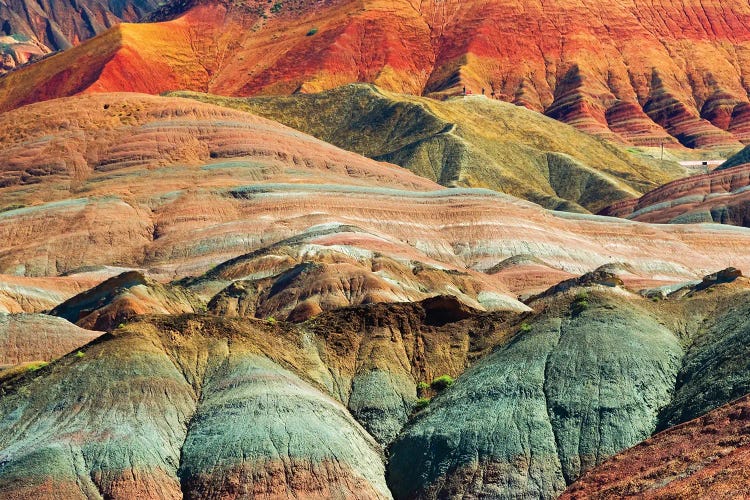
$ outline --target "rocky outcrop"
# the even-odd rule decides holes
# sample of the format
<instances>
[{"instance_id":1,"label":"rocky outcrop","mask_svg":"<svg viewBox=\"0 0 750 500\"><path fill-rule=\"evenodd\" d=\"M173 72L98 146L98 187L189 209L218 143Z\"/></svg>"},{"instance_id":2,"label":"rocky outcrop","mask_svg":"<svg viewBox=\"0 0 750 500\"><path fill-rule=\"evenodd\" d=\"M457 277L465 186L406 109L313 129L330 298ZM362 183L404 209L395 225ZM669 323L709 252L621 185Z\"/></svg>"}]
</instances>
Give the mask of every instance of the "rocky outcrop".
<instances>
[{"instance_id":1,"label":"rocky outcrop","mask_svg":"<svg viewBox=\"0 0 750 500\"><path fill-rule=\"evenodd\" d=\"M296 0L267 5L263 2L175 2L162 8L151 19L162 23L115 27L120 44L104 46L95 41L43 61L40 68L22 68L0 83L0 109L8 109L39 99L65 96L82 90L160 92L179 89L206 91L220 95L285 94L320 91L351 82L370 82L392 91L441 97L454 96L466 91L519 104L560 119L585 131L640 146L677 145L706 148L736 148L748 140L746 72L748 6L734 0L721 0L708 6L692 0L681 6L668 3L620 2L605 9L596 1L511 4L475 0L373 2L363 6L356 1L326 2ZM49 80L59 84L39 91ZM71 65L67 57L88 63ZM74 89L71 82L83 82Z\"/></svg>"},{"instance_id":2,"label":"rocky outcrop","mask_svg":"<svg viewBox=\"0 0 750 500\"><path fill-rule=\"evenodd\" d=\"M729 297L719 286L718 289L708 288L696 293L710 296L716 294L722 297L715 313L706 318L691 338L692 342L687 350L677 380L676 392L670 405L665 408L660 416L659 429L664 429L688 421L750 392L750 378L747 373L750 368L748 342L750 335L750 308L747 304L748 295L743 293Z\"/></svg>"},{"instance_id":3,"label":"rocky outcrop","mask_svg":"<svg viewBox=\"0 0 750 500\"><path fill-rule=\"evenodd\" d=\"M293 494L311 498L389 497L380 446L352 417L344 405L371 429L387 429L395 415L385 409L393 400L388 393L412 395L398 402L397 432L414 403L417 373L432 375L432 369L456 373L465 367L469 345L479 340L475 335L470 342L471 311L458 308L443 326L428 326L422 321L434 315L434 307L450 305L450 298L434 303L350 310L341 316L323 316L301 329L258 322L230 322L192 316L156 318L127 326L79 352L16 381L0 401L0 410L17 409L0 423L0 492L23 496L41 495L51 487L73 499L97 493L117 498L134 494L164 498L180 497L182 490L189 497ZM29 416L50 405L55 407L27 426ZM128 408L143 408L136 417ZM456 329L456 320L470 323ZM393 335L403 335L403 341L394 342ZM402 362L414 365L414 375ZM48 436L42 443L33 437L42 435ZM63 396L74 391L75 399Z\"/></svg>"},{"instance_id":4,"label":"rocky outcrop","mask_svg":"<svg viewBox=\"0 0 750 500\"><path fill-rule=\"evenodd\" d=\"M138 315L151 314L181 314L199 311L202 306L200 300L188 291L176 286L165 286L136 271L130 271L109 279L89 290L67 300L50 311L51 315L61 317L82 327L104 331L109 331Z\"/></svg>"},{"instance_id":5,"label":"rocky outcrop","mask_svg":"<svg viewBox=\"0 0 750 500\"><path fill-rule=\"evenodd\" d=\"M411 421L390 449L389 483L396 498L438 498L451 495L527 496L554 498L565 489L566 484L607 457L648 437L654 428L659 409L667 404L677 372L682 351L676 337L653 316L642 309L613 306L624 299L615 293L590 291L584 310L566 314L560 307L566 307L572 297L556 299L546 311L525 324L512 340L467 370L447 393L437 397Z\"/></svg>"}]
</instances>

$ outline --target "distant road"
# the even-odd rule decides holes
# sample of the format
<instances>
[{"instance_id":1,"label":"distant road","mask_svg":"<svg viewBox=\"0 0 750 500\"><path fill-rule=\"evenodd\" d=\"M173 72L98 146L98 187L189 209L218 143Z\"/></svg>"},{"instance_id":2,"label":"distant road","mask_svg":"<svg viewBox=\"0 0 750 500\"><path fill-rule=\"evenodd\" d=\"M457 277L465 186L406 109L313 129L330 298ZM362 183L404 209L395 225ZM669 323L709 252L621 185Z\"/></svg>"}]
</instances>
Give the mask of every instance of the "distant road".
<instances>
[{"instance_id":1,"label":"distant road","mask_svg":"<svg viewBox=\"0 0 750 500\"><path fill-rule=\"evenodd\" d=\"M718 166L725 162L725 159L720 159L716 160L692 161L680 161L678 162L681 166L692 167L708 166L709 167L714 166Z\"/></svg>"}]
</instances>

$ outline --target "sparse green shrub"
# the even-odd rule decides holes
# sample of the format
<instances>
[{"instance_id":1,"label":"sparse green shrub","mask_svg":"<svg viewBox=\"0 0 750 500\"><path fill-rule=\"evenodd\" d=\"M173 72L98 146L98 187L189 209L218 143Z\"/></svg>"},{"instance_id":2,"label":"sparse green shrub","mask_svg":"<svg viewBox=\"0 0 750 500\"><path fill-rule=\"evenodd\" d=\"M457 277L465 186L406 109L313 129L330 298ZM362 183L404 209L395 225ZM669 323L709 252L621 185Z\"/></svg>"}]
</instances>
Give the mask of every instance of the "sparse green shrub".
<instances>
[{"instance_id":1,"label":"sparse green shrub","mask_svg":"<svg viewBox=\"0 0 750 500\"><path fill-rule=\"evenodd\" d=\"M526 333L531 331L532 329L531 325L526 322L522 322L519 328L520 331Z\"/></svg>"},{"instance_id":2,"label":"sparse green shrub","mask_svg":"<svg viewBox=\"0 0 750 500\"><path fill-rule=\"evenodd\" d=\"M274 325L277 324L277 320L273 316L269 316L266 320L266 323L270 325Z\"/></svg>"},{"instance_id":3,"label":"sparse green shrub","mask_svg":"<svg viewBox=\"0 0 750 500\"><path fill-rule=\"evenodd\" d=\"M313 27L307 32L306 36L311 36L315 35L318 31L318 29L317 27Z\"/></svg>"},{"instance_id":4,"label":"sparse green shrub","mask_svg":"<svg viewBox=\"0 0 750 500\"><path fill-rule=\"evenodd\" d=\"M79 350L75 355L75 357L79 359L85 357L85 353Z\"/></svg>"},{"instance_id":5,"label":"sparse green shrub","mask_svg":"<svg viewBox=\"0 0 750 500\"><path fill-rule=\"evenodd\" d=\"M422 397L417 400L414 407L415 411L419 411L425 408L429 405L430 401L430 398Z\"/></svg>"},{"instance_id":6,"label":"sparse green shrub","mask_svg":"<svg viewBox=\"0 0 750 500\"><path fill-rule=\"evenodd\" d=\"M571 311L574 316L578 316L589 307L588 298L588 293L584 291L579 293L575 296L574 300L571 304Z\"/></svg>"},{"instance_id":7,"label":"sparse green shrub","mask_svg":"<svg viewBox=\"0 0 750 500\"><path fill-rule=\"evenodd\" d=\"M435 378L430 385L432 389L437 391L441 391L453 385L455 381L450 375L442 375L442 376Z\"/></svg>"},{"instance_id":8,"label":"sparse green shrub","mask_svg":"<svg viewBox=\"0 0 750 500\"><path fill-rule=\"evenodd\" d=\"M42 368L48 365L50 363L46 362L37 362L31 364L26 367L26 371L31 372L37 371Z\"/></svg>"},{"instance_id":9,"label":"sparse green shrub","mask_svg":"<svg viewBox=\"0 0 750 500\"><path fill-rule=\"evenodd\" d=\"M279 2L274 3L272 7L270 8L270 12L274 14L278 13L281 11L283 7L283 3L279 1Z\"/></svg>"}]
</instances>

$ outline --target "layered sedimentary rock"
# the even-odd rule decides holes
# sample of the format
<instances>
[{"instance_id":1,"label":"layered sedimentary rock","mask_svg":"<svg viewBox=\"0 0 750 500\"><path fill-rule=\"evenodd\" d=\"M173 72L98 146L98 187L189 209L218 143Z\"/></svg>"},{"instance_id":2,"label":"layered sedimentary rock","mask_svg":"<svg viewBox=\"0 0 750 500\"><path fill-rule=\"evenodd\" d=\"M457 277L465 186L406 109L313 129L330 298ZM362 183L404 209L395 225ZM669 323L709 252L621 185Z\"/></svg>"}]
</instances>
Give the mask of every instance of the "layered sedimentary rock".
<instances>
[{"instance_id":1,"label":"layered sedimentary rock","mask_svg":"<svg viewBox=\"0 0 750 500\"><path fill-rule=\"evenodd\" d=\"M154 93L182 88L226 95L271 94L318 91L357 81L371 82L393 91L442 97L468 91L524 105L593 133L639 145L680 144L690 147L737 147L748 138L748 91L745 85L748 54L748 6L734 0L720 0L707 5L692 0L681 6L668 3L619 3L605 7L595 1L509 4L484 0L411 2L406 0L359 2L353 0L337 2L177 2L157 10L149 19L163 23L117 26L102 39L44 61L39 68L25 68L0 82L0 110L36 100L84 91L127 90ZM83 62L74 66L63 62L76 59Z\"/></svg>"},{"instance_id":2,"label":"layered sedimentary rock","mask_svg":"<svg viewBox=\"0 0 750 500\"><path fill-rule=\"evenodd\" d=\"M370 85L349 85L326 92L250 99L230 98L179 91L175 95L248 111L280 122L348 150L376 159L395 163L446 186L486 187L531 200L548 208L572 211L597 210L612 200L632 198L633 193L651 189L684 174L680 167L670 164L650 164L613 145L602 142L527 109L477 97L443 102L391 93Z\"/></svg>"},{"instance_id":3,"label":"layered sedimentary rock","mask_svg":"<svg viewBox=\"0 0 750 500\"><path fill-rule=\"evenodd\" d=\"M2 172L4 212L0 213L0 272L30 276L56 275L94 264L144 269L161 280L200 274L222 262L291 239L318 251L327 247L371 260L374 251L400 261L422 262L430 267L485 272L510 257L533 254L558 273L581 274L607 263L627 262L635 273L658 280L682 281L699 277L720 267L748 268L745 246L749 236L743 229L651 226L590 216L547 212L532 204L486 190L447 189L396 166L369 160L272 122L237 111L183 99L103 94L42 103L2 115L11 126L3 128ZM718 237L725 241L724 251L717 256L713 248Z\"/></svg>"},{"instance_id":4,"label":"layered sedimentary rock","mask_svg":"<svg viewBox=\"0 0 750 500\"><path fill-rule=\"evenodd\" d=\"M2 409L18 407L2 424L0 475L0 492L22 496L41 495L53 488L73 499L97 493L117 498L135 494L168 498L182 496L181 488L189 498L218 495L235 498L250 495L293 495L316 498L388 498L381 448L351 416L344 404L372 428L389 429L384 439L398 430L414 401L416 380L402 362L412 363L424 375L432 375L432 369L461 371L465 365L471 327L440 326L472 314L449 317L427 304L349 312L347 316L323 318L301 330L255 322L227 322L190 316L139 322L16 382L0 403ZM403 331L403 344L382 337L388 324ZM53 401L56 409L47 411L28 428L27 418ZM445 351L442 346L453 337L465 339L456 350ZM413 334L423 339L419 353L411 353ZM400 416L387 410L396 395ZM144 408L135 422L128 408ZM373 353L364 357L348 343ZM63 396L75 389L75 401ZM43 434L49 437L42 442L33 439ZM92 418L98 422L96 428L88 427ZM243 416L253 414L252 426ZM386 424L395 417L396 428Z\"/></svg>"},{"instance_id":5,"label":"layered sedimentary rock","mask_svg":"<svg viewBox=\"0 0 750 500\"><path fill-rule=\"evenodd\" d=\"M750 227L750 164L745 163L729 168L716 170L709 173L689 177L671 182L646 194L638 199L616 203L602 210L599 214L622 217L643 222L660 223L701 223L710 222Z\"/></svg>"},{"instance_id":6,"label":"layered sedimentary rock","mask_svg":"<svg viewBox=\"0 0 750 500\"><path fill-rule=\"evenodd\" d=\"M432 498L448 495L478 495L555 497L580 476L618 452L650 436L667 414L709 411L733 398L731 391L719 393L696 410L687 387L707 394L701 384L746 372L739 362L747 342L746 311L734 307L747 302L748 281L727 270L687 293L655 302L623 289L620 278L604 269L557 285L529 302L534 312L478 312L452 297L437 297L410 304L373 304L327 311L299 325L273 321L194 315L141 317L48 366L23 373L1 385L0 493L35 497L55 490L73 499L98 494L119 498L131 496L188 497L292 494L305 497ZM428 383L445 374L458 379L443 386ZM727 338L715 334L734 321L736 327ZM730 455L740 441L722 443ZM686 458L713 459L699 450ZM382 449L389 452L387 475ZM418 400L419 394L432 396L432 401Z\"/></svg>"}]
</instances>

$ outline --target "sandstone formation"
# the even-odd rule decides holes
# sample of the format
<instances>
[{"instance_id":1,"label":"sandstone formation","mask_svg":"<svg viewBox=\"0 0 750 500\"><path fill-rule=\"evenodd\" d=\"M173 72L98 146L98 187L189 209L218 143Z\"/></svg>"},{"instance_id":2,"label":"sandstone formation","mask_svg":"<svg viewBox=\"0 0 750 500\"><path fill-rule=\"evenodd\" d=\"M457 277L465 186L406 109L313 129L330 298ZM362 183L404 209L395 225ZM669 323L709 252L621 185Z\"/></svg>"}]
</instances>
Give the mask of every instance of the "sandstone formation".
<instances>
[{"instance_id":1,"label":"sandstone formation","mask_svg":"<svg viewBox=\"0 0 750 500\"><path fill-rule=\"evenodd\" d=\"M172 94L251 112L280 122L348 150L376 159L395 163L445 186L485 187L530 200L552 209L572 211L598 210L610 200L630 199L633 195L655 187L684 174L677 164L650 164L613 145L593 138L524 108L479 97L440 101L391 93L370 85L348 85L327 92L246 99L182 92Z\"/></svg>"},{"instance_id":2,"label":"sandstone formation","mask_svg":"<svg viewBox=\"0 0 750 500\"><path fill-rule=\"evenodd\" d=\"M0 82L0 109L6 110L33 101L85 91L134 91L154 93L185 89L237 96L319 91L362 80L398 92L445 97L467 91L523 105L592 133L637 145L682 145L693 148L736 148L748 140L748 92L747 85L749 7L736 0L717 0L708 5L692 0L680 6L667 2L621 2L605 7L598 1L508 4L484 0L460 1L338 1L288 0L274 3L177 1L164 6L149 16L150 24L116 26L102 37L9 75Z\"/></svg>"}]
</instances>

